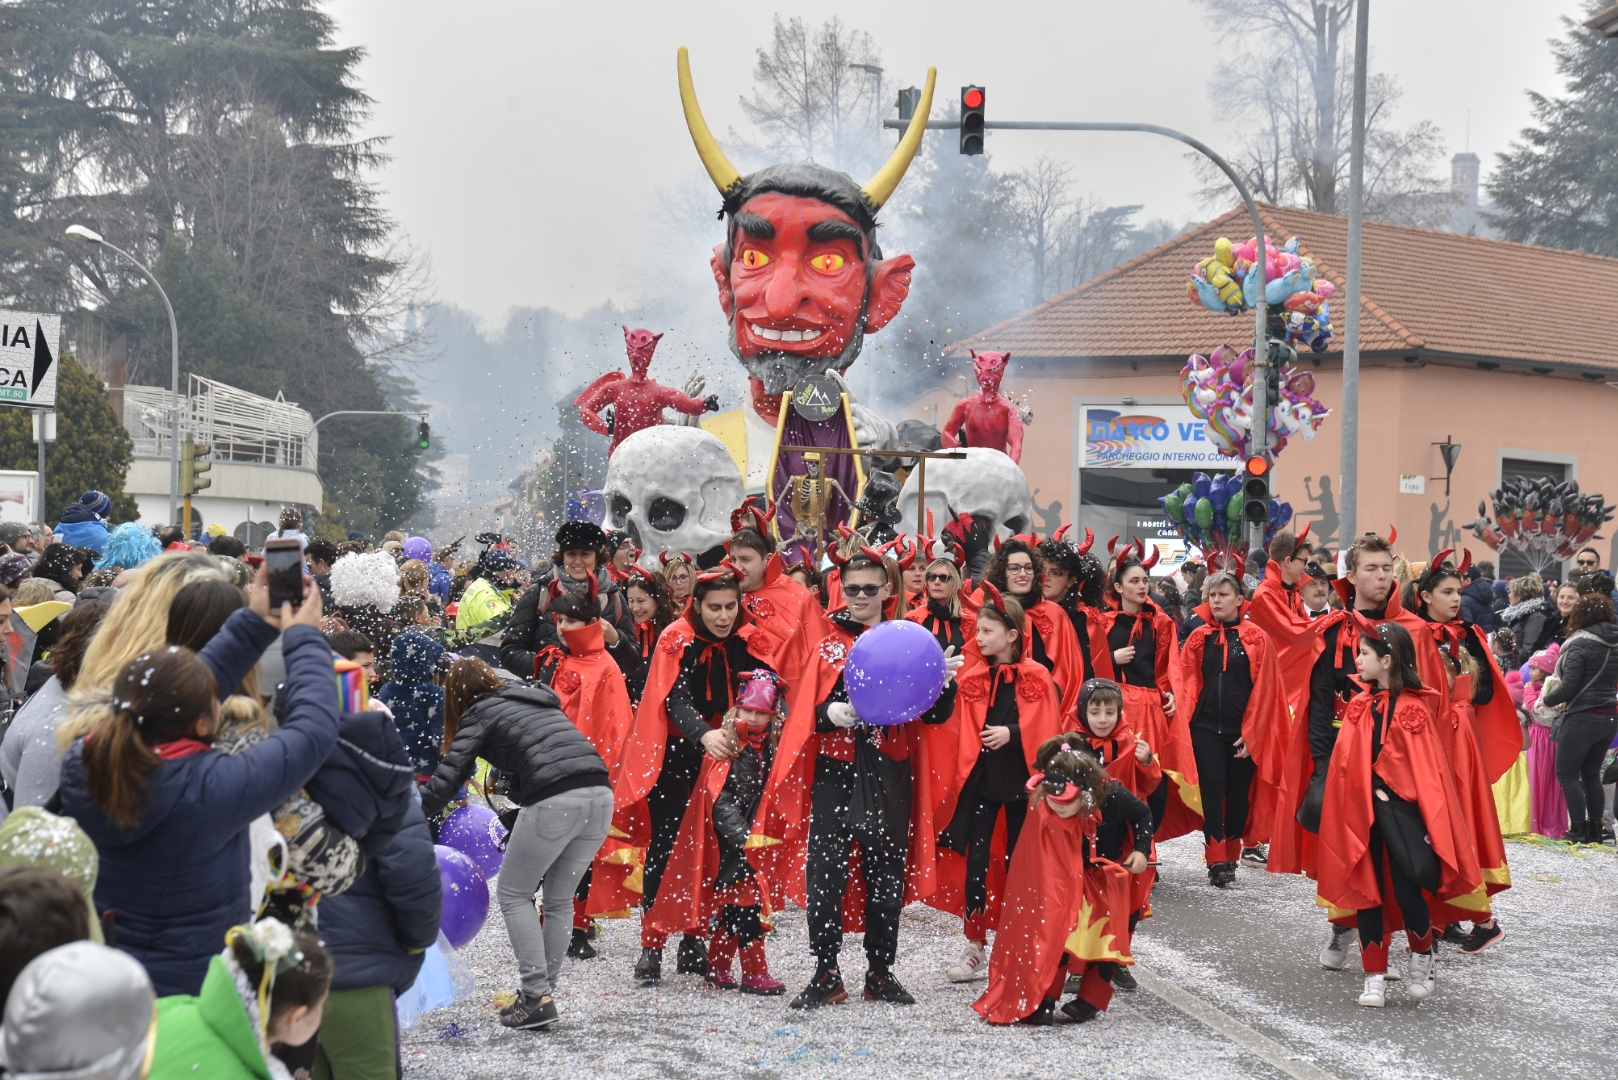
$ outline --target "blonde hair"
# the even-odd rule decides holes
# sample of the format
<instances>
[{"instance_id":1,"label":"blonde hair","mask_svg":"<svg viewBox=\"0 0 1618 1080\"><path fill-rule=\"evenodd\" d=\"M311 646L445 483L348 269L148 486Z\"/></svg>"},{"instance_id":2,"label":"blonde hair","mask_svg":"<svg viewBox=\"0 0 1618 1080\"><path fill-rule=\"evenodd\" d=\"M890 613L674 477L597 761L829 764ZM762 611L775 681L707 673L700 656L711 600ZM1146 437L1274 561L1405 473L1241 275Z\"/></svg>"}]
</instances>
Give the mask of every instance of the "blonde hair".
<instances>
[{"instance_id":1,"label":"blonde hair","mask_svg":"<svg viewBox=\"0 0 1618 1080\"><path fill-rule=\"evenodd\" d=\"M79 675L69 696L70 715L57 732L58 743L64 749L112 718L110 690L132 659L166 645L170 609L179 591L195 581L225 578L221 568L210 555L174 551L151 560L134 571L131 580L121 588L86 651Z\"/></svg>"},{"instance_id":2,"label":"blonde hair","mask_svg":"<svg viewBox=\"0 0 1618 1080\"><path fill-rule=\"evenodd\" d=\"M46 580L29 578L21 582L13 592L11 597L14 607L21 608L55 600L56 590Z\"/></svg>"},{"instance_id":3,"label":"blonde hair","mask_svg":"<svg viewBox=\"0 0 1618 1080\"><path fill-rule=\"evenodd\" d=\"M946 568L953 576L954 589L949 602L949 609L952 617L959 617L961 613L960 591L962 586L962 578L960 569L951 559L935 559L928 563L925 569L927 573L931 573L934 569L939 567ZM924 581L922 593L922 599L927 602L931 599Z\"/></svg>"},{"instance_id":4,"label":"blonde hair","mask_svg":"<svg viewBox=\"0 0 1618 1080\"><path fill-rule=\"evenodd\" d=\"M405 595L414 592L419 588L428 584L430 579L426 563L420 560L412 559L404 562L399 568L398 580L400 592Z\"/></svg>"},{"instance_id":5,"label":"blonde hair","mask_svg":"<svg viewBox=\"0 0 1618 1080\"><path fill-rule=\"evenodd\" d=\"M1544 595L1544 581L1537 573L1531 572L1511 580L1508 590L1509 598L1513 603L1520 603Z\"/></svg>"}]
</instances>

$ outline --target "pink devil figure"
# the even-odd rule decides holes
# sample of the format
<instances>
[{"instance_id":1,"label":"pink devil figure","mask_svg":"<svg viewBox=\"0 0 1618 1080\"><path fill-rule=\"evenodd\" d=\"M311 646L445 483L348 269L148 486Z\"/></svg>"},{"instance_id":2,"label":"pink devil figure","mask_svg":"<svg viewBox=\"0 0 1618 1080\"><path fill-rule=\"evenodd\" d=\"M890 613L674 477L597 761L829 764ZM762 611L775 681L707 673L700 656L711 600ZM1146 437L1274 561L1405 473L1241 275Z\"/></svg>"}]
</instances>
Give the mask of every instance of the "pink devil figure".
<instances>
[{"instance_id":1,"label":"pink devil figure","mask_svg":"<svg viewBox=\"0 0 1618 1080\"><path fill-rule=\"evenodd\" d=\"M611 437L609 456L630 434L663 423L663 410L668 407L691 416L718 409L717 394L699 399L650 379L647 371L661 335L645 329L631 329L624 326L625 344L632 372L627 378L621 371L611 372L592 383L574 402L584 424L592 430ZM601 411L610 405L613 411L611 420L601 417Z\"/></svg>"},{"instance_id":2,"label":"pink devil figure","mask_svg":"<svg viewBox=\"0 0 1618 1080\"><path fill-rule=\"evenodd\" d=\"M969 350L980 392L961 399L954 408L942 432L942 445L947 448L962 446L984 447L1002 450L1015 462L1019 462L1023 439L1022 422L1016 405L998 390L1011 356L1009 352L978 352Z\"/></svg>"}]
</instances>

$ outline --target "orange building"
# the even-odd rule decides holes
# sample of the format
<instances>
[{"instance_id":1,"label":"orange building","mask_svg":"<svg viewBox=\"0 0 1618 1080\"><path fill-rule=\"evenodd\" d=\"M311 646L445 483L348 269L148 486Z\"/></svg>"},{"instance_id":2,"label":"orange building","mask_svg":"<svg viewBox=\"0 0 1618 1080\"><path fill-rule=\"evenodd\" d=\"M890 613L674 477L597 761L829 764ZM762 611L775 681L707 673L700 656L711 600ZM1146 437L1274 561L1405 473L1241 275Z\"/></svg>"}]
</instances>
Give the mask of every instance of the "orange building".
<instances>
[{"instance_id":1,"label":"orange building","mask_svg":"<svg viewBox=\"0 0 1618 1080\"><path fill-rule=\"evenodd\" d=\"M1509 574L1526 568L1515 555L1499 561L1467 529L1488 491L1513 474L1576 479L1584 492L1618 492L1618 337L1606 323L1607 299L1618 294L1618 259L1367 221L1363 241L1358 528L1382 532L1396 524L1400 548L1415 557L1465 542L1479 559L1495 558ZM1186 276L1221 235L1239 241L1251 235L1246 212L1238 209L951 348L963 360L969 347L1013 353L1002 391L1033 408L1021 463L1035 496L1039 531L1076 518L1105 538L1116 533L1171 539L1155 500L1200 468L1238 468L1238 462L1211 454L1180 395L1179 373L1190 353L1207 354L1222 342L1242 350L1252 345L1252 318L1217 315L1186 299ZM1334 411L1312 441L1291 440L1276 461L1276 490L1335 552L1339 544L1341 354L1346 218L1264 205L1259 210L1276 244L1292 236L1336 285L1333 350L1298 357L1316 373L1316 397ZM1086 442L1083 421L1108 416L1135 417L1154 437L1143 460L1120 463L1118 448ZM906 404L905 415L932 422L971 388L968 375L929 389ZM1445 494L1445 467L1437 445L1451 439L1462 448ZM1610 528L1598 545L1608 567L1615 549Z\"/></svg>"}]
</instances>

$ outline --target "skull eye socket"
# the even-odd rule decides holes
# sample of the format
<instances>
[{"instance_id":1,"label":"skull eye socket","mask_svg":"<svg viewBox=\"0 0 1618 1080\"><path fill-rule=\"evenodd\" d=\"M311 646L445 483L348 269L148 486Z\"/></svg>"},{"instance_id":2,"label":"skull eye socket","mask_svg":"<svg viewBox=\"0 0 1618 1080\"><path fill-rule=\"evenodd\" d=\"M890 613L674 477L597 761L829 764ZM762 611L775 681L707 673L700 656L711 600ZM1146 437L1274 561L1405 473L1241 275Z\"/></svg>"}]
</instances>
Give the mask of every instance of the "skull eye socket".
<instances>
[{"instance_id":1,"label":"skull eye socket","mask_svg":"<svg viewBox=\"0 0 1618 1080\"><path fill-rule=\"evenodd\" d=\"M626 526L629 514L633 507L631 501L625 496L619 493L613 493L609 500L609 511L614 529L622 529Z\"/></svg>"},{"instance_id":2,"label":"skull eye socket","mask_svg":"<svg viewBox=\"0 0 1618 1080\"><path fill-rule=\"evenodd\" d=\"M657 497L651 502L647 520L652 529L662 532L671 532L677 530L683 523L686 511L682 505L666 497Z\"/></svg>"}]
</instances>

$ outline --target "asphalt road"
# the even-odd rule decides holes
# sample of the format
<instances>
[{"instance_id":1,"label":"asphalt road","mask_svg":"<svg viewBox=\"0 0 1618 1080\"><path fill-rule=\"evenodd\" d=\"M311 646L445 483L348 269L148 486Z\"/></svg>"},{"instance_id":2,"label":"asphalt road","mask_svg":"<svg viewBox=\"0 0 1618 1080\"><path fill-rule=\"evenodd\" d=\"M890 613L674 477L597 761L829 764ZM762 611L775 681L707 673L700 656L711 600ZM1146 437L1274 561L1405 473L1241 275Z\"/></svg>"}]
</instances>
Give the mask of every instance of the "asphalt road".
<instances>
[{"instance_id":1,"label":"asphalt road","mask_svg":"<svg viewBox=\"0 0 1618 1080\"><path fill-rule=\"evenodd\" d=\"M953 986L941 974L960 948L958 922L918 905L905 911L897 973L920 1001L910 1008L858 1001L805 1015L788 1010L784 998L760 999L713 991L696 978L668 975L657 989L640 989L629 978L639 945L634 921L607 923L596 943L602 955L564 970L557 999L563 1022L547 1033L512 1032L498 1026L496 993L516 989L515 968L497 911L464 953L480 983L470 999L428 1014L403 1038L407 1077L420 1078L610 1077L619 1080L647 1077L1194 1077L1209 1080L1408 1078L1608 1077L1618 1075L1618 1042L1611 1030L1618 1006L1611 959L1618 953L1618 854L1525 843L1509 845L1515 886L1496 899L1507 940L1476 958L1442 946L1437 995L1416 1006L1394 985L1385 1010L1360 1008L1357 953L1344 972L1325 972L1317 962L1326 927L1308 882L1243 868L1236 888L1222 892L1206 886L1198 844L1188 838L1164 846L1154 916L1134 938L1143 988L1115 996L1112 1011L1091 1024L1034 1029L987 1026L969 1007L984 985ZM812 973L801 912L788 911L769 943L772 971L796 992ZM845 978L855 980L862 958L854 941L845 949Z\"/></svg>"}]
</instances>

